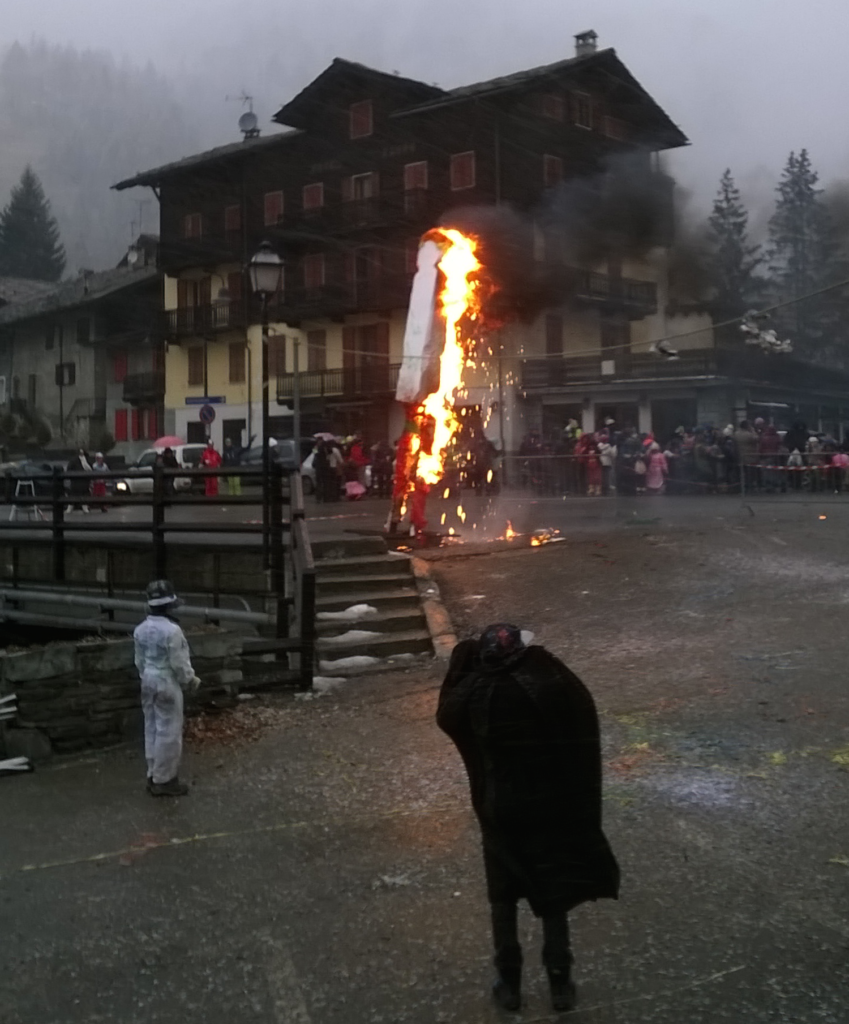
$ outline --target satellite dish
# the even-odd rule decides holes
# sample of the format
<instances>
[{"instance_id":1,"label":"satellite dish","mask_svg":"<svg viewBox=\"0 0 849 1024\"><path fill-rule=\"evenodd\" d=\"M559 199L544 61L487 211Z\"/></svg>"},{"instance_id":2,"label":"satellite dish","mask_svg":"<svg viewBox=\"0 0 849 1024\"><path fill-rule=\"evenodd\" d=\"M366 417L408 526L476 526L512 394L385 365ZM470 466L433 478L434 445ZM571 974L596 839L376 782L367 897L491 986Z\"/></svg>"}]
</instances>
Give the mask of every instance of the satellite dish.
<instances>
[{"instance_id":1,"label":"satellite dish","mask_svg":"<svg viewBox=\"0 0 849 1024\"><path fill-rule=\"evenodd\" d=\"M249 110L241 115L238 122L239 130L248 138L253 137L258 134L258 119L256 115L253 111Z\"/></svg>"}]
</instances>

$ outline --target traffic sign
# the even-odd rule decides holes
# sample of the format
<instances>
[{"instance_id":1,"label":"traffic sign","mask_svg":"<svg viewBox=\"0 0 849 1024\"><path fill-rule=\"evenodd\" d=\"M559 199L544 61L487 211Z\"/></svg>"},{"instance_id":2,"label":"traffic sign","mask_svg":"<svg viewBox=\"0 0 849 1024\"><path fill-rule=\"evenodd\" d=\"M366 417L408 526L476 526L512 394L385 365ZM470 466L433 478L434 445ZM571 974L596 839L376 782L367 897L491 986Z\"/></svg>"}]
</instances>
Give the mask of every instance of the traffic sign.
<instances>
[{"instance_id":1,"label":"traffic sign","mask_svg":"<svg viewBox=\"0 0 849 1024\"><path fill-rule=\"evenodd\" d=\"M214 407L208 404L204 404L200 409L199 414L200 421L206 425L210 425L214 422L216 415Z\"/></svg>"}]
</instances>

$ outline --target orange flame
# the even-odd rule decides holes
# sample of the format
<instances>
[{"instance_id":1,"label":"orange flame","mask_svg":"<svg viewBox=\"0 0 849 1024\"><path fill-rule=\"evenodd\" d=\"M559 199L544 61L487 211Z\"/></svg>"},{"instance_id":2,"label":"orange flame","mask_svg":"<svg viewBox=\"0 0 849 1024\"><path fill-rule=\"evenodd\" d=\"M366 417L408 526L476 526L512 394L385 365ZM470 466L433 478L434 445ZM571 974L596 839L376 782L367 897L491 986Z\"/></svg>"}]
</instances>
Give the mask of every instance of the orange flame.
<instances>
[{"instance_id":1,"label":"orange flame","mask_svg":"<svg viewBox=\"0 0 849 1024\"><path fill-rule=\"evenodd\" d=\"M507 540L511 540L518 536L518 533L513 529L512 522L508 519L503 539Z\"/></svg>"},{"instance_id":2,"label":"orange flame","mask_svg":"<svg viewBox=\"0 0 849 1024\"><path fill-rule=\"evenodd\" d=\"M482 267L475 255L477 242L455 229L438 229L445 242L444 252L438 265L445 277L445 285L440 295L441 312L445 320L445 339L440 361L439 388L425 399L421 409L425 416L432 416L435 423L432 453L419 452L417 476L431 486L443 477L446 452L453 436L461 423L453 408L456 393L463 388L463 370L469 363L469 355L461 337L460 322L466 317L475 319L479 312L478 283L468 278Z\"/></svg>"}]
</instances>

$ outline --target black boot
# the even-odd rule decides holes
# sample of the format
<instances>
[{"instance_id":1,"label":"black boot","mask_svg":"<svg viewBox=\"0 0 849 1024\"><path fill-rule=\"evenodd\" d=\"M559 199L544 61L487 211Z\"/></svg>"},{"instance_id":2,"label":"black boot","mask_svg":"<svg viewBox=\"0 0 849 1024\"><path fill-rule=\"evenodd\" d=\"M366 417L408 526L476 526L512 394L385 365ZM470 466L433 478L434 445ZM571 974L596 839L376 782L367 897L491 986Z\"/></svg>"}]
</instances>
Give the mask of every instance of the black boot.
<instances>
[{"instance_id":1,"label":"black boot","mask_svg":"<svg viewBox=\"0 0 849 1024\"><path fill-rule=\"evenodd\" d=\"M498 976L493 986L493 999L503 1009L513 1011L518 1010L521 1003L521 983L522 953L518 937L517 903L492 903L490 907L494 950L495 950L494 963Z\"/></svg>"},{"instance_id":2,"label":"black boot","mask_svg":"<svg viewBox=\"0 0 849 1024\"><path fill-rule=\"evenodd\" d=\"M498 969L497 976L492 992L493 998L497 1005L508 1011L518 1011L521 1005L521 968L512 967Z\"/></svg>"},{"instance_id":3,"label":"black boot","mask_svg":"<svg viewBox=\"0 0 849 1024\"><path fill-rule=\"evenodd\" d=\"M549 981L552 1008L556 1012L563 1012L573 1010L577 1003L577 996L575 983L571 978L571 972L569 968L551 968L547 970Z\"/></svg>"},{"instance_id":4,"label":"black boot","mask_svg":"<svg viewBox=\"0 0 849 1024\"><path fill-rule=\"evenodd\" d=\"M571 976L572 958L568 920L565 912L543 915L543 960L549 979L552 1007L557 1013L574 1009L577 1001L576 988Z\"/></svg>"}]
</instances>

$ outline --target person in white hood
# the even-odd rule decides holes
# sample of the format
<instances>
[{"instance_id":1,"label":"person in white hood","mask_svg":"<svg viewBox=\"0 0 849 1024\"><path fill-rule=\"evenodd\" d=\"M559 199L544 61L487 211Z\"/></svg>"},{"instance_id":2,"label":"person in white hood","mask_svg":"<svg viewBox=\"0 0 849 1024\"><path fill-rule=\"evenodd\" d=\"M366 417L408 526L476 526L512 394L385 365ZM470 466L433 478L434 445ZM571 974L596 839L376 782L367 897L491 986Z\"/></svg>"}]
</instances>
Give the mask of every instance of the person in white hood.
<instances>
[{"instance_id":1,"label":"person in white hood","mask_svg":"<svg viewBox=\"0 0 849 1024\"><path fill-rule=\"evenodd\" d=\"M140 676L145 730L145 755L147 764L148 790L152 796L181 796L188 794L188 787L179 781L178 773L182 750L183 708L183 690L196 692L200 684L192 666L186 637L173 616L180 603L170 582L158 579L147 586L149 615L134 631L135 651L135 664Z\"/></svg>"}]
</instances>

